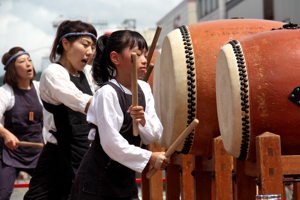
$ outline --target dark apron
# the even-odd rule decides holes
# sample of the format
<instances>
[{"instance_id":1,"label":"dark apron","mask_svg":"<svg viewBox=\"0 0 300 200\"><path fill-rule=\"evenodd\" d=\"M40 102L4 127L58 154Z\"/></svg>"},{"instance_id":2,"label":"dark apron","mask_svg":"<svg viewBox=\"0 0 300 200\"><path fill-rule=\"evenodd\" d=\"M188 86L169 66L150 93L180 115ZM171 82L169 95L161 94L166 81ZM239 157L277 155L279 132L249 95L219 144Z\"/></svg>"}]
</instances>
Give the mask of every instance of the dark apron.
<instances>
[{"instance_id":1,"label":"dark apron","mask_svg":"<svg viewBox=\"0 0 300 200\"><path fill-rule=\"evenodd\" d=\"M17 87L13 87L14 94L15 98L15 103L13 107L9 110L4 113L5 120L4 123L4 127L12 133L21 141L27 141L31 142L44 143L42 133L43 121L43 117L42 106L39 100L33 83L31 83L31 90L22 90ZM35 168L42 148L20 146L14 150L11 150L6 147L4 143L4 139L0 136L0 149L3 161L6 165L11 166L17 168ZM34 117L33 121L29 121L29 107L34 113Z\"/></svg>"},{"instance_id":2,"label":"dark apron","mask_svg":"<svg viewBox=\"0 0 300 200\"><path fill-rule=\"evenodd\" d=\"M88 139L89 128L86 119L86 115L80 112L74 111L63 104L57 105L50 104L43 101L44 107L46 110L53 114L55 124L57 131L49 131L54 135L57 140L58 145L58 154L61 180L67 185L72 184L76 173L82 159L89 147L90 143ZM81 77L75 77L70 74L70 79L76 86L81 91L86 94L93 95L84 73L79 71Z\"/></svg>"},{"instance_id":3,"label":"dark apron","mask_svg":"<svg viewBox=\"0 0 300 200\"><path fill-rule=\"evenodd\" d=\"M97 133L96 131L95 139L83 160L77 175L75 183L73 187L71 199L87 199L91 200L95 199L103 199L115 197L125 197L131 198L138 197L138 191L135 176L135 171L111 159L104 151L100 143L99 133L96 126ZM140 136L133 136L132 119L127 110L132 103L132 96L124 93L121 89L111 82L105 83L111 85L117 92L120 105L124 116L124 120L121 128L120 133L129 143L139 147L141 141ZM138 104L145 109L146 105L144 93L138 85Z\"/></svg>"}]
</instances>

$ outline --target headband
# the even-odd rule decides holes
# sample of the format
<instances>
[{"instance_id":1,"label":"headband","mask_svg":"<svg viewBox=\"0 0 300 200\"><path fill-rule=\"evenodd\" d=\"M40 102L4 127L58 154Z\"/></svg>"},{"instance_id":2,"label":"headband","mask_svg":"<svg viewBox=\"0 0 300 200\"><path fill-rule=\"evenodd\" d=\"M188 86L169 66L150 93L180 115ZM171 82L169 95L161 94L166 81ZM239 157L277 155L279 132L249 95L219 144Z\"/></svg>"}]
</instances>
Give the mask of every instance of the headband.
<instances>
[{"instance_id":1,"label":"headband","mask_svg":"<svg viewBox=\"0 0 300 200\"><path fill-rule=\"evenodd\" d=\"M4 69L5 70L7 70L8 67L13 60L18 57L24 54L28 54L26 55L30 56L28 52L22 52L17 54L16 54L11 57L6 63Z\"/></svg>"},{"instance_id":2,"label":"headband","mask_svg":"<svg viewBox=\"0 0 300 200\"><path fill-rule=\"evenodd\" d=\"M95 35L91 33L79 32L71 32L73 33L68 33L62 36L59 41L58 44L62 41L62 39L67 37L74 36L86 36L84 35L90 36L96 40L97 40L96 36Z\"/></svg>"}]
</instances>

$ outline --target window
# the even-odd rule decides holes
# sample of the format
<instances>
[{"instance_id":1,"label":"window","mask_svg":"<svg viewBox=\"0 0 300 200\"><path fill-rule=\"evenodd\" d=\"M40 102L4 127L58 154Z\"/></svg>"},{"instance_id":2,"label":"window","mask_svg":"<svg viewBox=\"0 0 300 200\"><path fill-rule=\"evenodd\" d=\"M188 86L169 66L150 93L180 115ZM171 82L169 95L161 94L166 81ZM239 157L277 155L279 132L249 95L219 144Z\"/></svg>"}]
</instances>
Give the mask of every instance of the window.
<instances>
[{"instance_id":1,"label":"window","mask_svg":"<svg viewBox=\"0 0 300 200\"><path fill-rule=\"evenodd\" d=\"M197 7L198 19L199 19L205 16L218 8L218 0L197 0Z\"/></svg>"},{"instance_id":2,"label":"window","mask_svg":"<svg viewBox=\"0 0 300 200\"><path fill-rule=\"evenodd\" d=\"M230 8L234 7L234 6L244 0L226 0L226 8L227 12Z\"/></svg>"}]
</instances>

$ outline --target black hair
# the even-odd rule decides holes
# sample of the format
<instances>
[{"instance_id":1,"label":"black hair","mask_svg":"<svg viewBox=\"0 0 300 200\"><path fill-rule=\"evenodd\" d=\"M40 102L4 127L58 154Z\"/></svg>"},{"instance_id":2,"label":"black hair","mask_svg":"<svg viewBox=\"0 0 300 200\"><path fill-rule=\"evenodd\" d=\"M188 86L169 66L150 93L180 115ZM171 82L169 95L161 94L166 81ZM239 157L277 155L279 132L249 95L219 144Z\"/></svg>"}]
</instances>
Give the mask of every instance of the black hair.
<instances>
[{"instance_id":1,"label":"black hair","mask_svg":"<svg viewBox=\"0 0 300 200\"><path fill-rule=\"evenodd\" d=\"M100 37L98 39L96 47L96 54L93 62L92 73L94 79L97 85L101 86L105 82L113 78L115 69L115 67L110 59L110 54L113 50L117 53L122 54L123 50L128 47L132 50L136 45L141 50L146 49L148 52L148 47L146 42L142 35L135 31L123 30L113 32L111 35L103 35Z\"/></svg>"},{"instance_id":2,"label":"black hair","mask_svg":"<svg viewBox=\"0 0 300 200\"><path fill-rule=\"evenodd\" d=\"M63 47L59 41L61 37L68 33L77 32L85 32L94 34L97 38L97 32L95 28L90 24L80 21L81 20L76 21L64 20L59 26L57 30L56 37L53 43L53 44L50 56L50 60L52 63L56 62L57 56L57 55L61 56L63 53ZM71 42L75 41L78 37L79 36L71 36L66 38ZM93 41L96 42L94 38L92 36Z\"/></svg>"}]
</instances>

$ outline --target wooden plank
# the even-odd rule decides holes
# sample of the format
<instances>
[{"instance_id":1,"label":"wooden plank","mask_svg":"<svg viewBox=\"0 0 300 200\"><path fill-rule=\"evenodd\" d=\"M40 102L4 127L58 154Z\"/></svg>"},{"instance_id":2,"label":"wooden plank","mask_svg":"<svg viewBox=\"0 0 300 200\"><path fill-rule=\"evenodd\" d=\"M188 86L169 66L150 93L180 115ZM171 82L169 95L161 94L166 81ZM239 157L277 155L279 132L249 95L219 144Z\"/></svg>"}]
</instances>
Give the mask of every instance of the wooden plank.
<instances>
[{"instance_id":1,"label":"wooden plank","mask_svg":"<svg viewBox=\"0 0 300 200\"><path fill-rule=\"evenodd\" d=\"M142 199L145 200L155 199L162 200L163 198L163 184L162 180L163 176L162 175L162 171L158 171L156 176L153 177L149 180L146 176L146 175L151 167L148 164L145 169L143 171L141 175L141 183ZM155 142L148 145L147 144L147 149L150 151L155 152L160 151L164 151L164 148L161 147L158 143L159 142Z\"/></svg>"},{"instance_id":2,"label":"wooden plank","mask_svg":"<svg viewBox=\"0 0 300 200\"><path fill-rule=\"evenodd\" d=\"M257 163L254 161L241 161L244 162L244 166L245 174L248 176L256 177L257 173Z\"/></svg>"},{"instance_id":3,"label":"wooden plank","mask_svg":"<svg viewBox=\"0 0 300 200\"><path fill-rule=\"evenodd\" d=\"M160 170L158 170L155 175L152 176L149 181L150 199L153 200L163 200L163 186L162 177L163 179L162 171ZM157 143L159 142L155 142L148 145L148 149L153 152L160 152L165 150Z\"/></svg>"},{"instance_id":4,"label":"wooden plank","mask_svg":"<svg viewBox=\"0 0 300 200\"><path fill-rule=\"evenodd\" d=\"M282 182L282 170L281 153L280 140L280 136L267 132L256 137L256 147L257 167L258 171L257 178L258 176L260 181L259 190L259 194L281 194L283 197Z\"/></svg>"},{"instance_id":5,"label":"wooden plank","mask_svg":"<svg viewBox=\"0 0 300 200\"><path fill-rule=\"evenodd\" d=\"M180 198L180 175L179 168L180 170L180 165L173 164L171 163L166 169L166 181L165 185L166 193L166 199L169 200L179 200ZM173 159L173 157L177 157L177 154L173 154L171 157L171 162Z\"/></svg>"},{"instance_id":6,"label":"wooden plank","mask_svg":"<svg viewBox=\"0 0 300 200\"><path fill-rule=\"evenodd\" d=\"M234 165L233 170L234 175L233 184L234 200L251 200L255 199L256 195L256 187L255 176L250 176L245 173L247 164L247 162L239 160L235 158L233 160ZM248 164L249 168L250 164Z\"/></svg>"},{"instance_id":7,"label":"wooden plank","mask_svg":"<svg viewBox=\"0 0 300 200\"><path fill-rule=\"evenodd\" d=\"M282 172L285 176L286 175L300 174L300 156L298 155L290 155L288 156L281 156L282 166Z\"/></svg>"},{"instance_id":8,"label":"wooden plank","mask_svg":"<svg viewBox=\"0 0 300 200\"><path fill-rule=\"evenodd\" d=\"M182 159L181 170L182 168L181 177L181 200L192 200L194 197L194 177L192 176L192 172L194 168L193 165L193 155L187 154L189 155L181 155Z\"/></svg>"},{"instance_id":9,"label":"wooden plank","mask_svg":"<svg viewBox=\"0 0 300 200\"><path fill-rule=\"evenodd\" d=\"M213 145L212 156L214 171L214 175L215 175L213 183L213 196L214 200L220 200L218 199L227 200L233 200L232 176L232 158L229 154L224 148L221 136L218 137L213 139Z\"/></svg>"},{"instance_id":10,"label":"wooden plank","mask_svg":"<svg viewBox=\"0 0 300 200\"><path fill-rule=\"evenodd\" d=\"M212 164L211 159L203 158L204 157L194 156L194 186L195 190L194 199L199 200L211 200L212 198L211 190L212 182L211 171L212 173ZM204 171L203 168L204 166L207 170L208 169L207 166L209 166L210 166L210 171ZM207 163L211 163L208 165L207 164ZM209 160L209 162L205 162L208 161Z\"/></svg>"},{"instance_id":11,"label":"wooden plank","mask_svg":"<svg viewBox=\"0 0 300 200\"><path fill-rule=\"evenodd\" d=\"M180 166L182 162L182 159L181 154L177 153L174 153L171 157L171 163L169 164L179 165Z\"/></svg>"},{"instance_id":12,"label":"wooden plank","mask_svg":"<svg viewBox=\"0 0 300 200\"><path fill-rule=\"evenodd\" d=\"M207 158L203 157L202 160L202 171L207 172L212 172L213 170L213 163L212 158Z\"/></svg>"},{"instance_id":13,"label":"wooden plank","mask_svg":"<svg viewBox=\"0 0 300 200\"><path fill-rule=\"evenodd\" d=\"M145 200L150 200L150 193L149 188L150 188L149 184L149 180L146 176L146 175L149 170L149 166L150 168L149 163L145 168L141 174L141 185L142 199Z\"/></svg>"},{"instance_id":14,"label":"wooden plank","mask_svg":"<svg viewBox=\"0 0 300 200\"><path fill-rule=\"evenodd\" d=\"M160 171L159 169L150 179L150 185L149 183L150 189L150 199L153 200L163 200L163 183L162 178L163 178L161 169Z\"/></svg>"},{"instance_id":15,"label":"wooden plank","mask_svg":"<svg viewBox=\"0 0 300 200\"><path fill-rule=\"evenodd\" d=\"M300 199L300 182L293 182L293 199L296 200Z\"/></svg>"}]
</instances>

